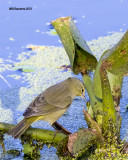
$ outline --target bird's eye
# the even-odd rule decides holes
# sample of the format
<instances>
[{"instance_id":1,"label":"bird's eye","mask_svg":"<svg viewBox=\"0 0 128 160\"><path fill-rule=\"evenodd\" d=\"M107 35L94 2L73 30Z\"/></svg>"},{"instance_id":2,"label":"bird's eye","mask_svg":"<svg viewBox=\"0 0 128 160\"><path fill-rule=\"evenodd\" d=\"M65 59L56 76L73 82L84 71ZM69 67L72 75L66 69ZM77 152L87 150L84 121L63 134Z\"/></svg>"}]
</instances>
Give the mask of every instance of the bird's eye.
<instances>
[{"instance_id":1,"label":"bird's eye","mask_svg":"<svg viewBox=\"0 0 128 160\"><path fill-rule=\"evenodd\" d=\"M82 94L84 91L84 89L82 89Z\"/></svg>"}]
</instances>

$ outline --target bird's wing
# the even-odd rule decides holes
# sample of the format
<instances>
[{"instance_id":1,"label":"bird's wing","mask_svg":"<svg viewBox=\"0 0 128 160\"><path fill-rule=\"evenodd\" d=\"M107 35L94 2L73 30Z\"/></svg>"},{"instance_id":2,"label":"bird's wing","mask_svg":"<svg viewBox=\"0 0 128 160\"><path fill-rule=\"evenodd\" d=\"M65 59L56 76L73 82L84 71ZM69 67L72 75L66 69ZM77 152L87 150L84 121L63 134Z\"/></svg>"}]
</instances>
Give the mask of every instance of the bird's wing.
<instances>
[{"instance_id":1,"label":"bird's wing","mask_svg":"<svg viewBox=\"0 0 128 160\"><path fill-rule=\"evenodd\" d=\"M61 108L48 104L47 101L43 98L45 97L41 94L34 100L33 100L27 108L23 115L25 118L34 117L32 116L37 116L46 115L52 112L59 110Z\"/></svg>"},{"instance_id":2,"label":"bird's wing","mask_svg":"<svg viewBox=\"0 0 128 160\"><path fill-rule=\"evenodd\" d=\"M49 104L50 104L57 107L62 108L64 108L68 106L72 103L72 99L73 101L71 94L69 86L70 87L68 84L61 85L57 84L55 87L53 85L51 90L51 87L47 89L44 93L44 97L48 103Z\"/></svg>"},{"instance_id":3,"label":"bird's wing","mask_svg":"<svg viewBox=\"0 0 128 160\"><path fill-rule=\"evenodd\" d=\"M66 82L59 83L50 87L43 92L34 100L33 100L27 108L23 115L27 118L28 117L44 115L48 114L55 111L69 107L72 102L73 99L71 95L70 88L69 82L66 81Z\"/></svg>"}]
</instances>

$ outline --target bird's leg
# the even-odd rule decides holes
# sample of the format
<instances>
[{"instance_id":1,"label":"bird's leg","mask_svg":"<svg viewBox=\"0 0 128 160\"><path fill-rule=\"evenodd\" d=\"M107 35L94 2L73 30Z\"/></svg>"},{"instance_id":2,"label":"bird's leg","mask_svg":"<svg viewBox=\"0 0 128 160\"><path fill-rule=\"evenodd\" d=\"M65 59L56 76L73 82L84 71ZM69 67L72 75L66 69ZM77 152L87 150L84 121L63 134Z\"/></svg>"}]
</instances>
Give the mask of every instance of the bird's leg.
<instances>
[{"instance_id":1,"label":"bird's leg","mask_svg":"<svg viewBox=\"0 0 128 160\"><path fill-rule=\"evenodd\" d=\"M59 133L56 129L55 131L55 135L54 133L53 139L54 141L54 139L57 134L58 133ZM54 126L53 128L55 129Z\"/></svg>"},{"instance_id":2,"label":"bird's leg","mask_svg":"<svg viewBox=\"0 0 128 160\"><path fill-rule=\"evenodd\" d=\"M62 126L57 122L57 121L53 123L52 126L56 131L62 133L66 135L73 134L71 132L66 129ZM56 132L55 134L57 134Z\"/></svg>"}]
</instances>

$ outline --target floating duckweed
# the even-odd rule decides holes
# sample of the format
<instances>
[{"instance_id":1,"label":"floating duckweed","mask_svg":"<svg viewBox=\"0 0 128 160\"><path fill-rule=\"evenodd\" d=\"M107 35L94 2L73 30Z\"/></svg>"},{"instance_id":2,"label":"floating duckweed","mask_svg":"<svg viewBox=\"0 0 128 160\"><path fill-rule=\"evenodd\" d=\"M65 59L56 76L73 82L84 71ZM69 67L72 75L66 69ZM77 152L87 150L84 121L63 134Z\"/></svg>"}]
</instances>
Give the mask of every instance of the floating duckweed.
<instances>
[{"instance_id":1,"label":"floating duckweed","mask_svg":"<svg viewBox=\"0 0 128 160\"><path fill-rule=\"evenodd\" d=\"M7 75L7 77L11 77L15 79L21 79L21 76L15 75Z\"/></svg>"}]
</instances>

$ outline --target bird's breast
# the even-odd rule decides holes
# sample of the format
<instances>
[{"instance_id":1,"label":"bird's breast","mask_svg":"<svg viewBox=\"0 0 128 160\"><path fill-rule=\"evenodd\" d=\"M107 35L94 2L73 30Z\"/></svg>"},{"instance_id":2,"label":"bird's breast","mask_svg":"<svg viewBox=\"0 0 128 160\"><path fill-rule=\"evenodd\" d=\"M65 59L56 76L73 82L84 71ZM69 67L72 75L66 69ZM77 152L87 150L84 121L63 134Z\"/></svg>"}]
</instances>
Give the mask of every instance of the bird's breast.
<instances>
[{"instance_id":1,"label":"bird's breast","mask_svg":"<svg viewBox=\"0 0 128 160\"><path fill-rule=\"evenodd\" d=\"M56 121L67 111L68 107L63 109L57 109L59 110L52 112L54 113L50 113L42 117L42 120L47 121L51 124L49 125L51 125Z\"/></svg>"}]
</instances>

